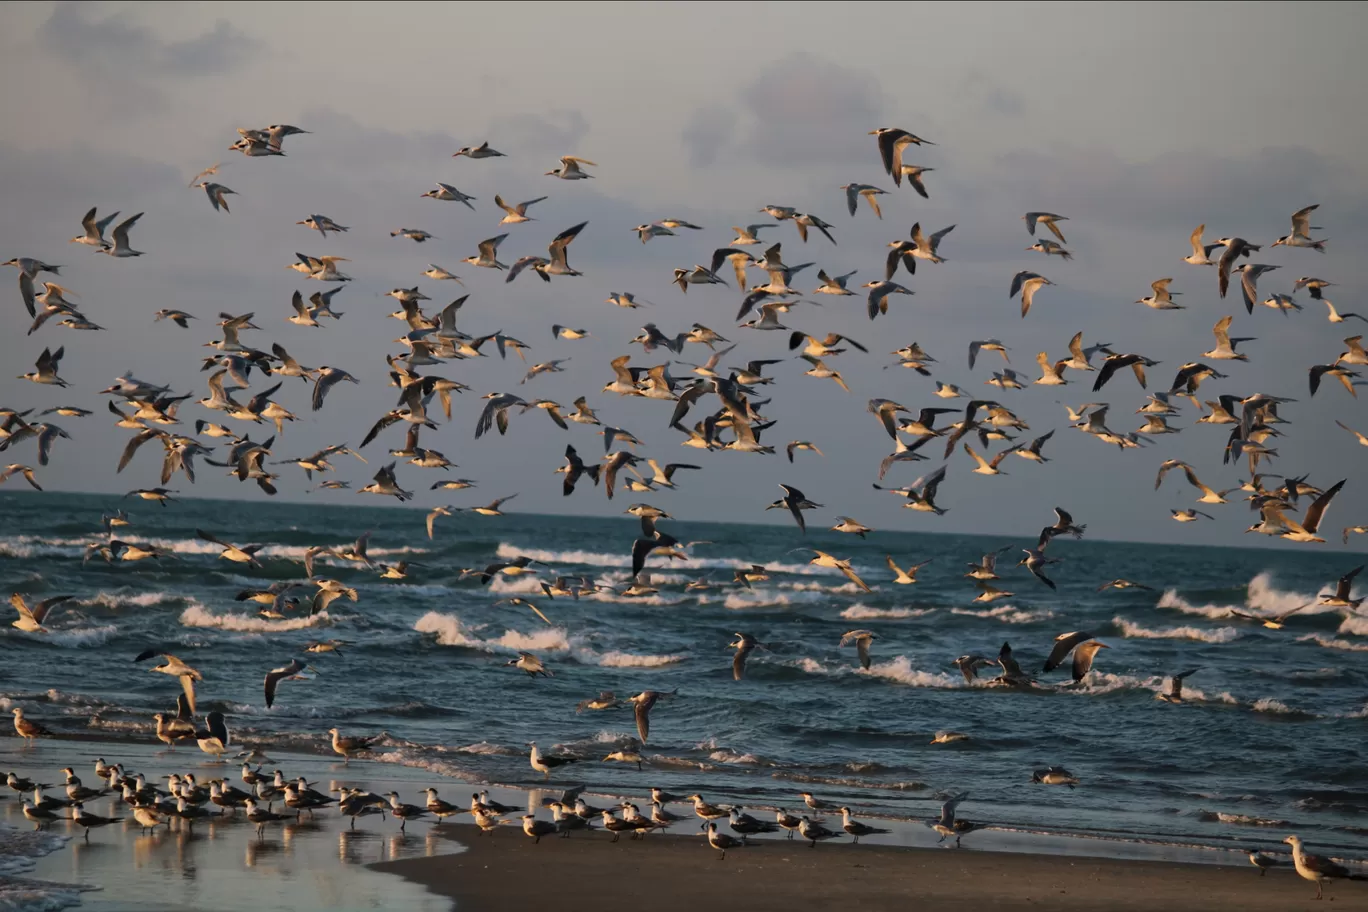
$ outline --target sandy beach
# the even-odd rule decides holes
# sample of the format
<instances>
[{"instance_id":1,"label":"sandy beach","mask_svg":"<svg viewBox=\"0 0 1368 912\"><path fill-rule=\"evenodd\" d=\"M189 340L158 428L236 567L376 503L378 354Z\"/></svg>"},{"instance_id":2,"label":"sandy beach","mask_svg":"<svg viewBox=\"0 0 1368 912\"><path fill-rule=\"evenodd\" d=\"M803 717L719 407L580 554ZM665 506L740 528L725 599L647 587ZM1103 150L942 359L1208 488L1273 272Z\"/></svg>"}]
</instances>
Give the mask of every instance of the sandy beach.
<instances>
[{"instance_id":1,"label":"sandy beach","mask_svg":"<svg viewBox=\"0 0 1368 912\"><path fill-rule=\"evenodd\" d=\"M744 896L751 912L791 909L797 902L857 903L859 909L907 909L909 902L969 902L998 909L1315 909L1315 888L1284 866L1261 877L1241 853L1229 850L981 829L967 836L963 850L936 847L936 834L920 822L870 819L890 831L853 846L846 836L810 850L803 841L765 835L719 859L690 815L667 832L613 844L602 831L533 842L522 833L515 812L491 835L482 835L459 816L436 826L430 819L412 820L402 832L394 819L364 818L353 831L335 810L269 825L261 840L240 813L143 833L129 821L94 831L88 844L77 826L61 819L37 835L22 814L18 795L0 793L0 849L20 836L50 836L60 843L14 871L0 870L0 909L6 909L6 873L65 886L39 889L43 902L14 908L50 910L74 903L92 912L170 912L191 908L235 912L383 909L428 912L501 910L513 904L554 903L559 910L603 909L597 891L643 897L655 911L691 910L727 897ZM163 751L146 744L86 739L44 740L26 750L13 738L0 738L0 770L60 783L60 768L71 764L86 776L95 756L119 761L156 782L174 770L238 781L238 763L214 763L196 750ZM327 790L350 784L419 803L422 789L434 784L448 800L463 804L477 785L399 764L359 760L346 764L318 755L272 751L265 768L308 777ZM539 789L492 787L494 799L550 817L542 806L571 782L552 782ZM1340 908L1368 910L1368 883L1346 882L1329 885L1325 895ZM107 796L91 803L96 814L129 817L127 807ZM584 795L593 805L608 806L633 790L607 794L591 787ZM1265 833L1261 846L1285 861L1278 833Z\"/></svg>"},{"instance_id":2,"label":"sandy beach","mask_svg":"<svg viewBox=\"0 0 1368 912\"><path fill-rule=\"evenodd\" d=\"M1262 877L1255 868L869 845L823 844L812 850L798 840L753 840L750 847L728 852L724 861L698 837L657 835L613 845L604 834L546 839L538 845L514 830L477 838L471 826L454 827L467 850L458 855L408 859L376 864L374 869L398 874L456 902L462 912L551 905L560 910L603 910L603 895L635 899L655 912L690 912L724 903L754 912L786 912L796 907L904 911L925 904L957 908L1095 910L1293 910L1318 908L1314 885L1297 877L1290 868L1272 870ZM1368 883L1349 882L1327 886L1326 897L1342 909L1368 909Z\"/></svg>"}]
</instances>

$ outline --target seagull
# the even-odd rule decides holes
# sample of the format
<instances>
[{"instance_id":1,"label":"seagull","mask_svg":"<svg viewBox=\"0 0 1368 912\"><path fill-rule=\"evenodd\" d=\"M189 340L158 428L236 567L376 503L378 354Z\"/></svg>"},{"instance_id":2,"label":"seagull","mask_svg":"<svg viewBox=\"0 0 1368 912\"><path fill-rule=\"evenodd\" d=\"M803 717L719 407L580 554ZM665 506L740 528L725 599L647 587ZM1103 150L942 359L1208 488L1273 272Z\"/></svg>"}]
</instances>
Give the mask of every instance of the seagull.
<instances>
[{"instance_id":1,"label":"seagull","mask_svg":"<svg viewBox=\"0 0 1368 912\"><path fill-rule=\"evenodd\" d=\"M75 596L58 596L45 599L30 607L22 594L16 592L11 595L10 604L15 608L19 615L17 619L11 622L11 626L26 632L43 632L47 629L43 625L47 616L53 608L64 602L72 600Z\"/></svg>"},{"instance_id":2,"label":"seagull","mask_svg":"<svg viewBox=\"0 0 1368 912\"><path fill-rule=\"evenodd\" d=\"M32 746L38 737L51 737L53 733L43 726L26 717L22 707L13 707L12 712L14 719L14 727L17 734L24 739L26 747Z\"/></svg>"},{"instance_id":3,"label":"seagull","mask_svg":"<svg viewBox=\"0 0 1368 912\"><path fill-rule=\"evenodd\" d=\"M21 474L32 487L37 490L42 491L43 489L36 479L34 471L31 467L17 463L15 464L10 464L0 469L0 485L14 474Z\"/></svg>"},{"instance_id":4,"label":"seagull","mask_svg":"<svg viewBox=\"0 0 1368 912\"><path fill-rule=\"evenodd\" d=\"M1031 783L1052 785L1065 784L1072 790L1081 781L1064 767L1053 766L1046 769L1033 771Z\"/></svg>"},{"instance_id":5,"label":"seagull","mask_svg":"<svg viewBox=\"0 0 1368 912\"><path fill-rule=\"evenodd\" d=\"M1029 233L1034 236L1037 225L1042 225L1049 229L1061 243L1067 243L1057 224L1058 221L1068 220L1067 217L1045 212L1029 212L1020 217L1026 222Z\"/></svg>"},{"instance_id":6,"label":"seagull","mask_svg":"<svg viewBox=\"0 0 1368 912\"><path fill-rule=\"evenodd\" d=\"M138 655L133 661L138 662L158 655L166 661L148 670L174 676L180 679L191 715L196 711L194 681L202 681L202 676L199 671L185 664L178 658L172 655L159 652L155 649L149 649Z\"/></svg>"},{"instance_id":7,"label":"seagull","mask_svg":"<svg viewBox=\"0 0 1368 912\"><path fill-rule=\"evenodd\" d=\"M958 804L968 797L968 793L961 793L948 799L942 806L940 817L930 823L932 829L939 833L943 842L951 836L955 836L955 847L961 847L961 838L978 827L968 821L956 819L956 811Z\"/></svg>"},{"instance_id":8,"label":"seagull","mask_svg":"<svg viewBox=\"0 0 1368 912\"><path fill-rule=\"evenodd\" d=\"M287 665L273 669L266 674L264 681L264 688L266 704L268 709L272 707L279 682L283 680L307 680L306 676L300 673L306 670L317 673L315 669L298 659L293 659Z\"/></svg>"},{"instance_id":9,"label":"seagull","mask_svg":"<svg viewBox=\"0 0 1368 912\"><path fill-rule=\"evenodd\" d=\"M754 637L748 634L738 632L733 635L737 637L736 642L730 644L729 648L737 649L732 665L734 680L742 680L745 674L745 666L750 653L762 645Z\"/></svg>"},{"instance_id":10,"label":"seagull","mask_svg":"<svg viewBox=\"0 0 1368 912\"><path fill-rule=\"evenodd\" d=\"M1307 880L1315 882L1317 886L1317 900L1322 899L1324 883L1335 879L1368 880L1368 876L1351 874L1346 868L1327 858L1306 853L1301 839L1294 834L1282 840L1292 847L1294 866L1298 875Z\"/></svg>"},{"instance_id":11,"label":"seagull","mask_svg":"<svg viewBox=\"0 0 1368 912\"><path fill-rule=\"evenodd\" d=\"M595 176L581 170L581 165L597 167L596 163L583 158L567 155L560 158L561 164L559 168L546 172L547 176L554 176L564 180L578 180L591 178Z\"/></svg>"},{"instance_id":12,"label":"seagull","mask_svg":"<svg viewBox=\"0 0 1368 912\"><path fill-rule=\"evenodd\" d=\"M1023 320L1032 306L1034 295L1042 286L1054 284L1049 280L1033 272L1022 270L1014 276L1009 293L1009 299L1021 294L1021 315Z\"/></svg>"},{"instance_id":13,"label":"seagull","mask_svg":"<svg viewBox=\"0 0 1368 912\"><path fill-rule=\"evenodd\" d=\"M539 751L536 742L529 742L530 752L529 758L531 767L536 771L544 774L544 779L549 780L550 773L555 769L561 766L577 762L577 759L568 756L548 755L543 754Z\"/></svg>"},{"instance_id":14,"label":"seagull","mask_svg":"<svg viewBox=\"0 0 1368 912\"><path fill-rule=\"evenodd\" d=\"M1157 694L1157 698L1164 702L1176 704L1183 702L1182 696L1183 680L1187 677L1197 672L1199 668L1194 668L1172 675L1170 679L1170 688L1168 692Z\"/></svg>"},{"instance_id":15,"label":"seagull","mask_svg":"<svg viewBox=\"0 0 1368 912\"><path fill-rule=\"evenodd\" d=\"M334 727L327 731L331 736L331 747L334 752L344 757L344 765L349 762L351 756L371 750L374 743L379 740L379 736L342 736L339 729Z\"/></svg>"},{"instance_id":16,"label":"seagull","mask_svg":"<svg viewBox=\"0 0 1368 912\"><path fill-rule=\"evenodd\" d=\"M858 657L862 668L868 670L871 664L870 651L870 646L876 638L876 634L864 629L858 629L843 633L839 644L842 648L853 642L856 644Z\"/></svg>"}]
</instances>

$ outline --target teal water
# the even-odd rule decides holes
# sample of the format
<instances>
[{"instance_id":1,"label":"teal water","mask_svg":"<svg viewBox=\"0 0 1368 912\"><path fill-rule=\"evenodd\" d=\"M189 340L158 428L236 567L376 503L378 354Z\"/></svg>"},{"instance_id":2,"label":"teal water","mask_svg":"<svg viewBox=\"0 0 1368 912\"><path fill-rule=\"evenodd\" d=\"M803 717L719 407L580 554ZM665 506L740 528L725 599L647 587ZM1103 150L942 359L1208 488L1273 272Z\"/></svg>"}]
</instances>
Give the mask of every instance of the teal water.
<instances>
[{"instance_id":1,"label":"teal water","mask_svg":"<svg viewBox=\"0 0 1368 912\"><path fill-rule=\"evenodd\" d=\"M543 597L538 579L581 574L619 587L627 580L637 521L529 515L441 517L429 542L420 510L205 501L138 507L122 537L159 544L175 558L112 566L80 558L113 500L100 496L0 493L0 580L29 597L76 596L42 635L0 630L0 709L19 705L53 729L149 742L153 712L173 710L178 683L130 660L149 645L172 651L203 673L199 712L222 711L240 742L321 751L334 724L348 733L387 734L377 758L474 783L529 785L541 781L525 759L528 740L582 761L556 778L608 793L657 787L755 807L792 806L799 790L861 808L863 816L930 817L944 792L968 790L965 817L1006 829L1218 846L1274 843L1292 829L1325 851L1367 851L1368 616L1335 609L1306 609L1277 631L1229 615L1229 608L1266 615L1304 604L1349 568L1343 554L1055 540L1052 592L1003 555L1000 586L1014 596L978 605L965 566L988 550L1032 543L995 537L880 532L875 540L786 527L661 521L680 541L709 540L652 577L659 593L637 599L604 592L576 599ZM367 529L374 560L419 562L401 582L333 561L318 572L358 588L359 602L337 601L322 615L269 620L233 596L243 588L304 576L299 560L308 544L344 545ZM994 656L1007 641L1024 668L1037 673L1055 635L1082 628L1106 643L1089 678L1074 686L1065 666L1028 692L967 683L949 663L968 652ZM631 710L576 713L576 704L607 689L625 697L646 689L679 692L655 707L644 769L600 761L636 738ZM195 539L195 527L232 528L234 541L265 543L260 571L220 560L215 546ZM293 656L306 656L320 672L314 681L285 681L274 709L264 708L261 677ZM459 580L459 569L521 555L536 558L540 577ZM805 544L848 557L875 592L861 592L836 572L805 565ZM760 639L745 681L733 681L729 643L738 630ZM837 641L854 627L878 634L868 672ZM1074 791L1030 784L1033 768L1063 764L1083 781ZM894 586L883 560L888 553L901 565L931 559L915 586ZM521 649L538 654L555 675L534 680L505 664ZM1181 706L1158 701L1167 675L1194 666ZM734 568L764 563L772 577L747 589L732 582ZM306 655L303 645L322 638L348 641L341 654ZM1155 590L1095 591L1116 576L1148 584ZM494 604L513 595L532 600L553 622L547 625L524 607ZM935 731L967 732L969 741L932 746ZM687 593L684 583L707 576L716 587Z\"/></svg>"}]
</instances>

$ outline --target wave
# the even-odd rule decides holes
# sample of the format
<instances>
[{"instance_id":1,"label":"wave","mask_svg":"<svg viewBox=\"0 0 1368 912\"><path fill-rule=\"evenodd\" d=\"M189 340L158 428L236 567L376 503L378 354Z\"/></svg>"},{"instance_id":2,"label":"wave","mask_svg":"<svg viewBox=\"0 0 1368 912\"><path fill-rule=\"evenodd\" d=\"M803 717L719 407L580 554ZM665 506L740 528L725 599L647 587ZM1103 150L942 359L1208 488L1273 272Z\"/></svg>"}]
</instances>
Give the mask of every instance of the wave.
<instances>
[{"instance_id":1,"label":"wave","mask_svg":"<svg viewBox=\"0 0 1368 912\"><path fill-rule=\"evenodd\" d=\"M215 628L236 632L266 633L304 629L330 623L331 619L326 609L314 615L280 620L274 620L252 615L236 613L216 614L197 602L192 602L191 606L185 609L180 616L181 626L197 628Z\"/></svg>"},{"instance_id":2,"label":"wave","mask_svg":"<svg viewBox=\"0 0 1368 912\"><path fill-rule=\"evenodd\" d=\"M1368 636L1368 617L1357 615L1346 615L1336 633L1364 636Z\"/></svg>"},{"instance_id":3,"label":"wave","mask_svg":"<svg viewBox=\"0 0 1368 912\"><path fill-rule=\"evenodd\" d=\"M1161 639L1182 639L1210 643L1227 643L1239 637L1241 631L1232 627L1209 629L1188 626L1157 629L1143 627L1120 616L1115 616L1112 622L1124 638Z\"/></svg>"},{"instance_id":4,"label":"wave","mask_svg":"<svg viewBox=\"0 0 1368 912\"><path fill-rule=\"evenodd\" d=\"M1319 634L1310 634L1296 638L1298 642L1312 642L1325 648L1357 652L1368 652L1368 643L1357 643L1343 639L1327 637Z\"/></svg>"},{"instance_id":5,"label":"wave","mask_svg":"<svg viewBox=\"0 0 1368 912\"><path fill-rule=\"evenodd\" d=\"M773 766L778 765L754 754L737 752L724 748L716 750L709 754L709 759L715 762L731 765L756 766Z\"/></svg>"},{"instance_id":6,"label":"wave","mask_svg":"<svg viewBox=\"0 0 1368 912\"><path fill-rule=\"evenodd\" d=\"M16 632L16 636L70 648L82 648L102 645L119 632L114 624L94 627L58 628L36 633Z\"/></svg>"},{"instance_id":7,"label":"wave","mask_svg":"<svg viewBox=\"0 0 1368 912\"><path fill-rule=\"evenodd\" d=\"M869 669L859 669L854 673L883 678L910 686L939 689L960 689L966 686L962 675L942 672L927 672L913 668L909 659L904 656L898 656L888 662L872 664Z\"/></svg>"},{"instance_id":8,"label":"wave","mask_svg":"<svg viewBox=\"0 0 1368 912\"><path fill-rule=\"evenodd\" d=\"M1272 585L1272 573L1265 571L1254 576L1247 585L1245 598L1242 604L1194 604L1187 601L1174 589L1166 589L1155 607L1174 609L1184 613L1219 619L1229 618L1231 608L1244 608L1273 615L1316 602L1316 595L1280 590ZM1315 605L1301 612L1309 615L1335 609Z\"/></svg>"},{"instance_id":9,"label":"wave","mask_svg":"<svg viewBox=\"0 0 1368 912\"><path fill-rule=\"evenodd\" d=\"M147 608L170 603L188 601L184 597L174 593L159 591L144 592L110 591L100 590L91 597L78 600L74 604L89 607L98 607L113 610L130 607Z\"/></svg>"},{"instance_id":10,"label":"wave","mask_svg":"<svg viewBox=\"0 0 1368 912\"><path fill-rule=\"evenodd\" d=\"M624 553L609 553L580 550L553 550L518 546L508 542L500 542L496 550L497 557L505 560L524 556L549 566L560 565L588 566L631 569L631 555ZM764 565L772 573L807 576L826 576L839 575L839 571L816 567L809 564L772 563ZM713 558L691 557L687 564L692 569L741 569L750 567L753 562L729 558Z\"/></svg>"},{"instance_id":11,"label":"wave","mask_svg":"<svg viewBox=\"0 0 1368 912\"><path fill-rule=\"evenodd\" d=\"M1218 822L1233 825L1263 827L1290 827L1294 824L1284 820L1265 818L1249 815L1237 814L1199 810L1198 819L1208 822Z\"/></svg>"},{"instance_id":12,"label":"wave","mask_svg":"<svg viewBox=\"0 0 1368 912\"><path fill-rule=\"evenodd\" d=\"M630 654L617 651L610 651L597 656L595 663L603 667L618 668L655 668L684 661L685 655L642 655Z\"/></svg>"},{"instance_id":13,"label":"wave","mask_svg":"<svg viewBox=\"0 0 1368 912\"><path fill-rule=\"evenodd\" d=\"M985 609L951 608L951 614L997 620L1007 623L1016 624L1026 624L1040 622L1054 617L1055 613L1047 609L1042 609L1033 611L1020 609L1010 604L1005 604L997 607Z\"/></svg>"},{"instance_id":14,"label":"wave","mask_svg":"<svg viewBox=\"0 0 1368 912\"><path fill-rule=\"evenodd\" d=\"M848 619L873 619L877 618L898 619L903 619L919 617L935 612L936 608L890 608L886 609L871 607L860 603L856 603L842 611L840 617Z\"/></svg>"},{"instance_id":15,"label":"wave","mask_svg":"<svg viewBox=\"0 0 1368 912\"><path fill-rule=\"evenodd\" d=\"M1309 716L1315 715L1291 707L1279 700L1265 697L1255 701L1250 707L1254 711L1282 715Z\"/></svg>"}]
</instances>

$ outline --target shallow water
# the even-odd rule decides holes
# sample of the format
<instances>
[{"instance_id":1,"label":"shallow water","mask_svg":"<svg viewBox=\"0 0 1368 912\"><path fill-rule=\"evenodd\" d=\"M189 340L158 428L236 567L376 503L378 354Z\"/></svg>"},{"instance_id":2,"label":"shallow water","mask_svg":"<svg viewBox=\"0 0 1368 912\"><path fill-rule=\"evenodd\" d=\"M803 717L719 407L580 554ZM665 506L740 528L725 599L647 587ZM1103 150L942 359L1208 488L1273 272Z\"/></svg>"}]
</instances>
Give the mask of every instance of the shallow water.
<instances>
[{"instance_id":1,"label":"shallow water","mask_svg":"<svg viewBox=\"0 0 1368 912\"><path fill-rule=\"evenodd\" d=\"M172 549L176 559L113 567L80 561L83 544L97 537L104 497L6 494L0 552L6 586L34 597L75 594L75 609L53 613L48 635L0 631L0 708L20 705L52 728L148 741L152 712L173 709L178 684L129 660L149 644L160 644L203 672L199 711L222 710L239 740L286 749L322 750L333 724L350 733L388 734L378 759L472 782L530 785L541 779L527 766L526 741L581 760L564 778L607 793L656 786L753 807L793 806L798 790L857 807L862 815L924 819L950 791L970 791L961 814L1011 831L1069 833L1187 845L1274 844L1290 830L1331 853L1368 853L1368 769L1362 751L1368 719L1368 616L1314 609L1298 613L1280 632L1229 616L1229 608L1272 613L1306 604L1354 560L1314 551L1221 549L1060 540L1051 545L1054 593L1003 557L1004 601L977 605L964 565L989 549L1031 543L1002 538L880 532L876 541L780 526L671 523L676 538L711 540L654 576L659 593L637 600L601 593L578 600L544 598L535 578L459 581L459 569L521 554L542 560L541 577L582 574L620 585L627 575L637 522L519 515L441 518L429 543L420 511L255 502L226 525L239 540L266 543L260 571L225 562L193 533L234 504L208 501L138 509L124 537ZM242 587L303 577L298 558L309 544L343 545L370 528L372 559L422 563L401 583L334 562L318 572L360 588L359 602L337 601L323 615L270 622L233 597ZM1057 633L1088 629L1106 644L1089 679L1073 686L1065 668L1040 676L1042 686L1028 693L967 684L949 662L965 652L993 655L1009 640L1022 667L1037 672ZM636 736L630 710L575 713L577 702L609 689L624 697L645 689L679 692L654 708L645 768L597 762ZM284 682L275 709L264 708L260 679L315 639L348 640L341 654L313 656L316 680ZM850 558L875 592L862 593L838 573L804 565L803 544ZM739 629L767 644L751 656L746 681L732 681L728 643ZM857 626L878 634L868 672L837 641ZM1031 769L1065 765L1083 781L1076 791L1029 784ZM556 676L533 680L505 664L519 649L538 653ZM901 565L932 558L914 586L893 586L883 557L890 552ZM1157 700L1166 675L1196 666L1179 707ZM747 589L730 582L735 567L765 563L772 578ZM1095 591L1116 576L1149 584L1156 590ZM533 600L553 622L547 626L525 607L494 604L513 595ZM942 729L966 732L972 739L946 746L928 743ZM684 582L706 575L718 586L686 594Z\"/></svg>"}]
</instances>

